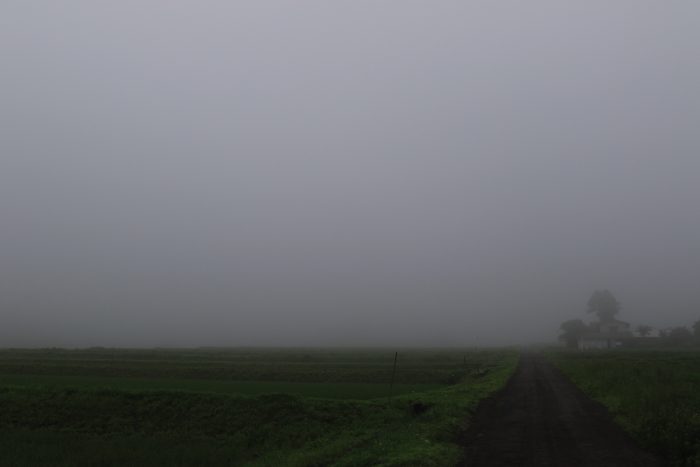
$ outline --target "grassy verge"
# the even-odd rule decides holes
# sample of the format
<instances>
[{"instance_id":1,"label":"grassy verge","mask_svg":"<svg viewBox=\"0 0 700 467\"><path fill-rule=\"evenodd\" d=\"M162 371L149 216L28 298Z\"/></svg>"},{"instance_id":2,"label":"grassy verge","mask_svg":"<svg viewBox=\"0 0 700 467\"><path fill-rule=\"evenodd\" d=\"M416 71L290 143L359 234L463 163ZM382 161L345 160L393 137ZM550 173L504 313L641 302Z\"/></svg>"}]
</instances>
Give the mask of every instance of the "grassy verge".
<instances>
[{"instance_id":1,"label":"grassy verge","mask_svg":"<svg viewBox=\"0 0 700 467\"><path fill-rule=\"evenodd\" d=\"M640 444L675 465L700 465L700 354L695 352L644 351L585 352L557 352L549 354L549 358L576 384L586 393L606 406L619 424L636 438Z\"/></svg>"},{"instance_id":2,"label":"grassy verge","mask_svg":"<svg viewBox=\"0 0 700 467\"><path fill-rule=\"evenodd\" d=\"M69 466L153 465L350 466L379 465L391 466L410 465L443 466L456 463L463 453L457 441L468 414L481 399L503 385L513 370L517 357L514 352L495 351L484 354L490 362L489 371L470 374L459 383L427 391L366 400L339 400L308 398L286 394L274 394L253 396L175 391L131 391L83 388L77 389L41 386L6 386L0 389L0 464Z\"/></svg>"}]
</instances>

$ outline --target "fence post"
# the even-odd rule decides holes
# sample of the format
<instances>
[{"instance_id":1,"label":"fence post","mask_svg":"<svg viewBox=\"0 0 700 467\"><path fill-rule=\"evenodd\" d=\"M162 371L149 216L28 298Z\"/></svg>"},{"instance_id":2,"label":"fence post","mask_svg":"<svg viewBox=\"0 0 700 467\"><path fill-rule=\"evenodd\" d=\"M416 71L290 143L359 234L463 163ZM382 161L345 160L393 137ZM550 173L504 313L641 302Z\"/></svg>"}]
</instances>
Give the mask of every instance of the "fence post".
<instances>
[{"instance_id":1,"label":"fence post","mask_svg":"<svg viewBox=\"0 0 700 467\"><path fill-rule=\"evenodd\" d=\"M395 356L394 361L390 384L390 396L393 392L393 388L396 370L397 364L398 352L395 352Z\"/></svg>"}]
</instances>

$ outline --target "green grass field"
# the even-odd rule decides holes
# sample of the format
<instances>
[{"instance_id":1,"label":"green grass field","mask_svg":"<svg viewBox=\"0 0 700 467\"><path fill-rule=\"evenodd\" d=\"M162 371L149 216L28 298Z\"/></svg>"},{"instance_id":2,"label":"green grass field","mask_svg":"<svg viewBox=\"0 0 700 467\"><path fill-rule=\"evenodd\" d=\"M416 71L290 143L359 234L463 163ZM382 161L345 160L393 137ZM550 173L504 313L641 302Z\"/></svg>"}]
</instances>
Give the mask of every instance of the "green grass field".
<instances>
[{"instance_id":1,"label":"green grass field","mask_svg":"<svg viewBox=\"0 0 700 467\"><path fill-rule=\"evenodd\" d=\"M628 351L616 350L607 352L551 352L549 358L586 393L606 406L620 424L638 440L640 444L675 465L700 465L700 353L696 351Z\"/></svg>"},{"instance_id":2,"label":"green grass field","mask_svg":"<svg viewBox=\"0 0 700 467\"><path fill-rule=\"evenodd\" d=\"M250 349L142 350L102 349L74 350L49 349L43 350L0 350L0 375L41 375L119 377L138 377L150 379L167 378L194 380L311 382L328 383L363 383L390 384L394 354L393 350L369 349ZM440 384L456 382L463 376L492 363L490 352L462 350L432 350L398 349L400 356L395 382L401 384Z\"/></svg>"},{"instance_id":3,"label":"green grass field","mask_svg":"<svg viewBox=\"0 0 700 467\"><path fill-rule=\"evenodd\" d=\"M458 462L462 453L457 440L477 402L504 384L514 367L518 354L507 350L479 351L459 349L399 349L398 366L390 393L394 351L378 349L258 349L130 350L102 349L74 350L0 350L0 465L249 465L256 466L359 465L449 465Z\"/></svg>"},{"instance_id":4,"label":"green grass field","mask_svg":"<svg viewBox=\"0 0 700 467\"><path fill-rule=\"evenodd\" d=\"M140 378L100 377L37 375L1 375L0 384L5 387L28 388L36 388L111 389L134 392L153 391L179 391L203 393L250 395L282 393L317 398L342 399L369 399L399 394L423 392L444 387L440 384L397 384L393 385L372 383L332 383L310 382L256 381L230 381L165 378L155 379Z\"/></svg>"}]
</instances>

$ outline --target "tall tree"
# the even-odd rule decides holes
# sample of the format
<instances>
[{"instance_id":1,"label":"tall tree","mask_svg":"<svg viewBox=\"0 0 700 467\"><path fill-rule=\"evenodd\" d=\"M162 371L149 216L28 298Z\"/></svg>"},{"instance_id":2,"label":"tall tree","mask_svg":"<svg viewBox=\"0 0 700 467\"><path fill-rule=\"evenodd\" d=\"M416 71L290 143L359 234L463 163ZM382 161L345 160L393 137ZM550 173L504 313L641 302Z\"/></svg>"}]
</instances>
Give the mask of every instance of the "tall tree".
<instances>
[{"instance_id":1,"label":"tall tree","mask_svg":"<svg viewBox=\"0 0 700 467\"><path fill-rule=\"evenodd\" d=\"M607 290L596 290L591 296L587 303L589 313L595 313L601 322L612 321L619 312L621 308L621 305L611 292Z\"/></svg>"},{"instance_id":2,"label":"tall tree","mask_svg":"<svg viewBox=\"0 0 700 467\"><path fill-rule=\"evenodd\" d=\"M561 337L566 343L567 347L576 348L581 337L587 330L587 326L579 319L573 319L562 323L560 328L563 332Z\"/></svg>"}]
</instances>

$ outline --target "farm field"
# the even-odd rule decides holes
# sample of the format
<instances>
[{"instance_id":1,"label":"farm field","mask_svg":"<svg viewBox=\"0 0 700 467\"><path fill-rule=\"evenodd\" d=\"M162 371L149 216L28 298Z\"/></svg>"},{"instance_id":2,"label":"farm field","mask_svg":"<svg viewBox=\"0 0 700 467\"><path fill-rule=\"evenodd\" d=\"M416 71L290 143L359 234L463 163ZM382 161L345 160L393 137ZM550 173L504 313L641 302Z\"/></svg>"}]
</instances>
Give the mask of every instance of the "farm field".
<instances>
[{"instance_id":1,"label":"farm field","mask_svg":"<svg viewBox=\"0 0 700 467\"><path fill-rule=\"evenodd\" d=\"M133 378L226 381L242 381L340 383L356 383L391 384L394 350L368 349L244 349L148 350L97 349L77 350L47 349L43 350L0 350L0 375L30 375ZM454 383L467 374L493 363L488 352L461 350L431 350L397 349L400 355L399 368L395 376L395 384L437 384Z\"/></svg>"},{"instance_id":2,"label":"farm field","mask_svg":"<svg viewBox=\"0 0 700 467\"><path fill-rule=\"evenodd\" d=\"M385 384L351 382L347 383L257 381L230 381L163 378L157 379L137 378L64 376L44 375L3 375L0 379L5 387L27 388L36 387L48 388L103 389L138 392L149 391L179 391L203 393L226 394L253 395L273 393L280 393L320 398L341 399L368 399L399 394L420 392L442 388L442 384L396 384L392 386Z\"/></svg>"},{"instance_id":3,"label":"farm field","mask_svg":"<svg viewBox=\"0 0 700 467\"><path fill-rule=\"evenodd\" d=\"M618 423L644 447L674 465L700 465L700 354L696 351L630 351L617 350L608 352L550 352L548 358L584 392L607 407Z\"/></svg>"},{"instance_id":4,"label":"farm field","mask_svg":"<svg viewBox=\"0 0 700 467\"><path fill-rule=\"evenodd\" d=\"M458 463L463 451L457 442L468 415L481 399L503 385L513 370L518 353L508 350L432 349L399 349L398 367L392 379L394 349L183 349L125 350L100 348L83 350L0 350L0 465L374 465L382 462L386 465L446 465Z\"/></svg>"}]
</instances>

